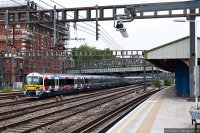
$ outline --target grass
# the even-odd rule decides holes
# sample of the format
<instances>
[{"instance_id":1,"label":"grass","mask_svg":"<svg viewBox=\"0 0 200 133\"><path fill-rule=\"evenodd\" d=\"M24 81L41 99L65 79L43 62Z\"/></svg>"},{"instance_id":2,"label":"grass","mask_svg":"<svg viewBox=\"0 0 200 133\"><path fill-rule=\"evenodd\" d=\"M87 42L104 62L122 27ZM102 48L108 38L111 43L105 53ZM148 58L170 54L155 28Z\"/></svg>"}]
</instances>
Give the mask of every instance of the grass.
<instances>
[{"instance_id":1,"label":"grass","mask_svg":"<svg viewBox=\"0 0 200 133\"><path fill-rule=\"evenodd\" d=\"M0 92L7 93L12 91L12 87L10 86L4 86L0 88Z\"/></svg>"},{"instance_id":2,"label":"grass","mask_svg":"<svg viewBox=\"0 0 200 133\"><path fill-rule=\"evenodd\" d=\"M8 93L13 91L13 90L12 86L3 86L1 87L0 88L0 93ZM13 89L16 91L24 91L26 89L23 87L21 88Z\"/></svg>"}]
</instances>

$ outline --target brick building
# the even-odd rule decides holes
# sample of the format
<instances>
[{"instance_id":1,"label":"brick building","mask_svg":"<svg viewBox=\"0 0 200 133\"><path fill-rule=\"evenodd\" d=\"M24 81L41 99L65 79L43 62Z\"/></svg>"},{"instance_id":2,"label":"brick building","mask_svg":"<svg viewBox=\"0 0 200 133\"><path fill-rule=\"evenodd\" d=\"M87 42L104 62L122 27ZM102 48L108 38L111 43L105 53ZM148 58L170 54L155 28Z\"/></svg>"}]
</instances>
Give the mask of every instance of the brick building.
<instances>
[{"instance_id":1,"label":"brick building","mask_svg":"<svg viewBox=\"0 0 200 133\"><path fill-rule=\"evenodd\" d=\"M64 23L64 22L57 25L56 40L56 48L54 42L54 31L52 23L41 24L37 23L33 24L25 23L20 24L10 25L5 22L5 15L0 17L0 75L0 85L8 84L12 84L14 82L23 82L26 75L31 72L57 73L61 73L65 65L68 58L65 48L66 46L66 41L64 38L69 38L69 28L68 24ZM4 12L4 13L15 10L37 10L37 4L33 2L26 2L26 1L20 5L12 5L8 3L4 2L0 8L0 12Z\"/></svg>"}]
</instances>

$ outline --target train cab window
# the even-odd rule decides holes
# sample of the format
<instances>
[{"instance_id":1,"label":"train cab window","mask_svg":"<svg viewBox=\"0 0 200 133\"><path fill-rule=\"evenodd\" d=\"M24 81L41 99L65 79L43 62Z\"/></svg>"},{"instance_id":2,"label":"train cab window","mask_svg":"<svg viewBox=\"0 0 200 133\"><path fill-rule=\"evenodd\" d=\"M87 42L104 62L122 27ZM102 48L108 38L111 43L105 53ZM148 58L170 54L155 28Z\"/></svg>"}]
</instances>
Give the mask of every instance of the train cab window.
<instances>
[{"instance_id":1,"label":"train cab window","mask_svg":"<svg viewBox=\"0 0 200 133\"><path fill-rule=\"evenodd\" d=\"M38 82L39 85L43 85L43 78L41 77L39 77Z\"/></svg>"},{"instance_id":2,"label":"train cab window","mask_svg":"<svg viewBox=\"0 0 200 133\"><path fill-rule=\"evenodd\" d=\"M26 83L29 84L38 85L42 85L43 83L43 78L41 77L29 76L31 77L27 77L26 79Z\"/></svg>"}]
</instances>

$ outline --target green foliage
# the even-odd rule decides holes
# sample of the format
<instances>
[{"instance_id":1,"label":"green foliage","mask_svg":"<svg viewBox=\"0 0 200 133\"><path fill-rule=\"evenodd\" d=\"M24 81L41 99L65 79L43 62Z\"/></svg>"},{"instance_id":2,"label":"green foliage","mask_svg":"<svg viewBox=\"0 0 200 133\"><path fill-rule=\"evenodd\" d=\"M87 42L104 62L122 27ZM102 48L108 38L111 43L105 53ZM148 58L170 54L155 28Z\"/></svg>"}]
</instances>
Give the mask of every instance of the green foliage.
<instances>
[{"instance_id":1,"label":"green foliage","mask_svg":"<svg viewBox=\"0 0 200 133\"><path fill-rule=\"evenodd\" d=\"M168 77L165 77L164 80L164 85L169 86L170 86L174 83L172 78Z\"/></svg>"},{"instance_id":2,"label":"green foliage","mask_svg":"<svg viewBox=\"0 0 200 133\"><path fill-rule=\"evenodd\" d=\"M0 88L0 92L5 93L9 93L9 92L13 91L13 90L12 86L3 86ZM24 91L25 89L24 85L22 88L13 89L16 91Z\"/></svg>"},{"instance_id":3,"label":"green foliage","mask_svg":"<svg viewBox=\"0 0 200 133\"><path fill-rule=\"evenodd\" d=\"M12 91L12 87L10 86L3 86L2 88L1 86L0 92L7 93Z\"/></svg>"},{"instance_id":4,"label":"green foliage","mask_svg":"<svg viewBox=\"0 0 200 133\"><path fill-rule=\"evenodd\" d=\"M18 88L14 90L23 91L25 90L25 89L24 85L22 88Z\"/></svg>"},{"instance_id":5,"label":"green foliage","mask_svg":"<svg viewBox=\"0 0 200 133\"><path fill-rule=\"evenodd\" d=\"M157 80L152 81L151 86L154 88L160 88L161 87L161 83L160 80L156 79Z\"/></svg>"},{"instance_id":6,"label":"green foliage","mask_svg":"<svg viewBox=\"0 0 200 133\"><path fill-rule=\"evenodd\" d=\"M82 45L78 48L74 48L72 51L72 56L74 60L76 63L85 61L98 60L109 59L113 59L117 57L113 55L112 54L112 53L110 49L108 48L107 48L103 50L99 50L95 47L91 47L86 44Z\"/></svg>"}]
</instances>

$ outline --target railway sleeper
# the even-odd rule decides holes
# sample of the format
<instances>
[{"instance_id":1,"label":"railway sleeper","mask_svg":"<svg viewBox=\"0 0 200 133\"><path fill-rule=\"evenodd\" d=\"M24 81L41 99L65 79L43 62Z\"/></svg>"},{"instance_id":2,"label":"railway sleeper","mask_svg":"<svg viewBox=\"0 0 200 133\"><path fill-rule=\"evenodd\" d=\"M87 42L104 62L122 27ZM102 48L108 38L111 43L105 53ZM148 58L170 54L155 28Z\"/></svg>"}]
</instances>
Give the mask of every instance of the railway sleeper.
<instances>
[{"instance_id":1,"label":"railway sleeper","mask_svg":"<svg viewBox=\"0 0 200 133\"><path fill-rule=\"evenodd\" d=\"M6 130L10 133L17 133L24 132L26 130L19 128L21 129L8 129Z\"/></svg>"},{"instance_id":2,"label":"railway sleeper","mask_svg":"<svg viewBox=\"0 0 200 133\"><path fill-rule=\"evenodd\" d=\"M48 122L38 122L33 124L38 125L42 125Z\"/></svg>"},{"instance_id":3,"label":"railway sleeper","mask_svg":"<svg viewBox=\"0 0 200 133\"><path fill-rule=\"evenodd\" d=\"M25 125L21 127L18 128L22 129L25 129L26 130L30 128L34 127L34 125Z\"/></svg>"},{"instance_id":4,"label":"railway sleeper","mask_svg":"<svg viewBox=\"0 0 200 133\"><path fill-rule=\"evenodd\" d=\"M56 119L54 118L45 118L45 122L43 123L54 121Z\"/></svg>"},{"instance_id":5,"label":"railway sleeper","mask_svg":"<svg viewBox=\"0 0 200 133\"><path fill-rule=\"evenodd\" d=\"M16 131L19 132L24 132L29 129L36 127L38 126L36 125L37 126L32 125L26 126L25 124L25 126L11 129L9 129L9 133L10 133L10 131L17 133L16 132Z\"/></svg>"}]
</instances>

